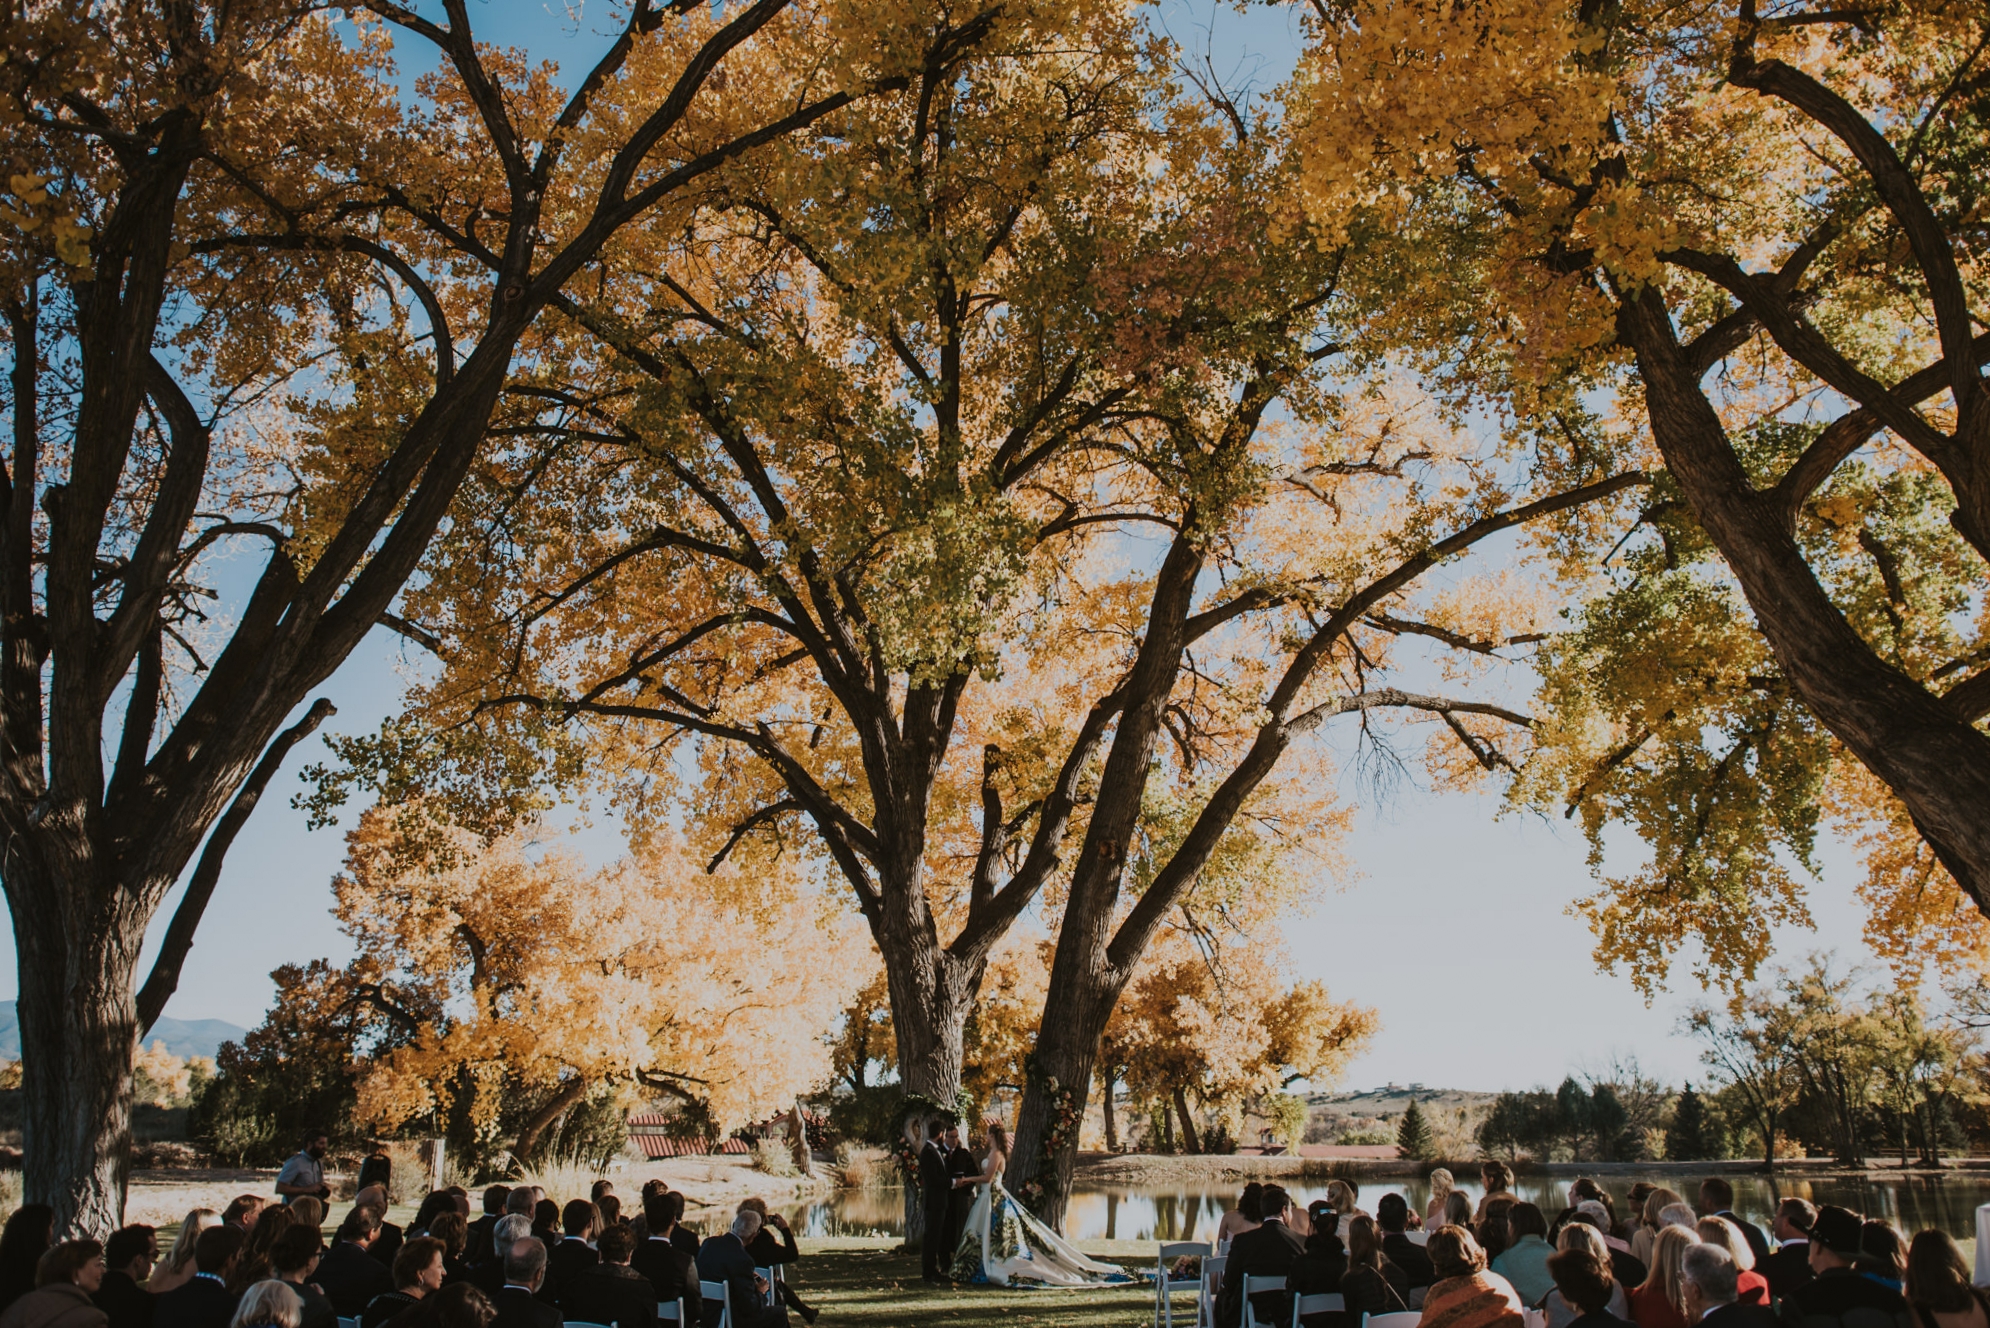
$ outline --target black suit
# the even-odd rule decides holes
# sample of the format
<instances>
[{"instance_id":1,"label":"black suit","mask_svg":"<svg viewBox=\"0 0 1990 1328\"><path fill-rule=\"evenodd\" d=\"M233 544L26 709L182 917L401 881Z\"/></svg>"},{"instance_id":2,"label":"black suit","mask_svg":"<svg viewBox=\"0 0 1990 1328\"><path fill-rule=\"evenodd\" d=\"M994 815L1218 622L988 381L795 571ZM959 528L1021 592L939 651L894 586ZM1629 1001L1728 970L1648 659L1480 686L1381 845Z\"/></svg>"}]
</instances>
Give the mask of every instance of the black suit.
<instances>
[{"instance_id":1,"label":"black suit","mask_svg":"<svg viewBox=\"0 0 1990 1328\"><path fill-rule=\"evenodd\" d=\"M1623 1287L1637 1287L1642 1285L1646 1279L1649 1271L1644 1263L1625 1251L1609 1249L1609 1258L1613 1279Z\"/></svg>"},{"instance_id":2,"label":"black suit","mask_svg":"<svg viewBox=\"0 0 1990 1328\"><path fill-rule=\"evenodd\" d=\"M1729 1304L1710 1309L1700 1321L1702 1328L1775 1328L1775 1318L1765 1309L1755 1306Z\"/></svg>"},{"instance_id":3,"label":"black suit","mask_svg":"<svg viewBox=\"0 0 1990 1328\"><path fill-rule=\"evenodd\" d=\"M1794 1240L1786 1243L1770 1255L1766 1261L1758 1260L1757 1271L1762 1272L1769 1284L1772 1296L1779 1299L1813 1280L1815 1275L1809 1264L1810 1246L1808 1240Z\"/></svg>"},{"instance_id":4,"label":"black suit","mask_svg":"<svg viewBox=\"0 0 1990 1328\"><path fill-rule=\"evenodd\" d=\"M695 1256L701 1245L701 1239L697 1233L686 1227L680 1222L673 1227L669 1239L674 1246L688 1255Z\"/></svg>"},{"instance_id":5,"label":"black suit","mask_svg":"<svg viewBox=\"0 0 1990 1328\"><path fill-rule=\"evenodd\" d=\"M968 1215L976 1199L976 1189L972 1186L964 1186L950 1190L947 1209L946 1249L950 1259L957 1248ZM950 1180L978 1177L982 1170L968 1147L963 1146L946 1152L946 1166Z\"/></svg>"},{"instance_id":6,"label":"black suit","mask_svg":"<svg viewBox=\"0 0 1990 1328\"><path fill-rule=\"evenodd\" d=\"M1761 1229L1731 1211L1723 1211L1715 1215L1734 1223L1740 1231L1753 1254L1758 1270L1769 1258L1772 1252L1768 1239Z\"/></svg>"},{"instance_id":7,"label":"black suit","mask_svg":"<svg viewBox=\"0 0 1990 1328\"><path fill-rule=\"evenodd\" d=\"M153 1328L226 1328L233 1316L238 1300L219 1280L207 1275L198 1275L178 1288L159 1296L154 1311Z\"/></svg>"},{"instance_id":8,"label":"black suit","mask_svg":"<svg viewBox=\"0 0 1990 1328\"><path fill-rule=\"evenodd\" d=\"M494 1302L498 1311L489 1328L562 1328L564 1320L558 1309L539 1300L535 1294L521 1286L502 1286Z\"/></svg>"},{"instance_id":9,"label":"black suit","mask_svg":"<svg viewBox=\"0 0 1990 1328\"><path fill-rule=\"evenodd\" d=\"M395 1224L383 1222L373 1242L368 1248L369 1255L391 1271L394 1259L405 1243L405 1235L403 1229Z\"/></svg>"},{"instance_id":10,"label":"black suit","mask_svg":"<svg viewBox=\"0 0 1990 1328\"><path fill-rule=\"evenodd\" d=\"M655 1328L657 1307L660 1299L678 1299L674 1297L660 1297L649 1281L628 1265L599 1263L581 1271L565 1290L562 1310L571 1320L601 1324L615 1324L619 1328ZM679 1328L691 1328L687 1323Z\"/></svg>"},{"instance_id":11,"label":"black suit","mask_svg":"<svg viewBox=\"0 0 1990 1328\"><path fill-rule=\"evenodd\" d=\"M1409 1239L1405 1233L1396 1232L1383 1235L1383 1251L1388 1260L1404 1272L1411 1288L1431 1286L1436 1280L1432 1263L1425 1249Z\"/></svg>"},{"instance_id":12,"label":"black suit","mask_svg":"<svg viewBox=\"0 0 1990 1328\"><path fill-rule=\"evenodd\" d=\"M697 1260L697 1274L702 1281L723 1282L727 1285L732 1328L788 1328L789 1321L783 1307L766 1305L754 1283L754 1263L751 1255L739 1239L728 1232L702 1242ZM701 1316L702 1328L717 1328L725 1306L718 1300L703 1301Z\"/></svg>"},{"instance_id":13,"label":"black suit","mask_svg":"<svg viewBox=\"0 0 1990 1328\"><path fill-rule=\"evenodd\" d=\"M550 1250L545 1282L555 1304L566 1310L566 1292L576 1278L600 1261L599 1253L580 1237L567 1237Z\"/></svg>"},{"instance_id":14,"label":"black suit","mask_svg":"<svg viewBox=\"0 0 1990 1328\"><path fill-rule=\"evenodd\" d=\"M924 1220L922 1235L922 1273L927 1280L938 1280L945 1274L953 1251L946 1248L951 1183L944 1154L936 1141L929 1139L917 1154L922 1193Z\"/></svg>"},{"instance_id":15,"label":"black suit","mask_svg":"<svg viewBox=\"0 0 1990 1328\"><path fill-rule=\"evenodd\" d=\"M389 1270L373 1259L366 1248L348 1241L340 1241L324 1254L312 1279L323 1291L340 1317L357 1318L374 1297L395 1290Z\"/></svg>"},{"instance_id":16,"label":"black suit","mask_svg":"<svg viewBox=\"0 0 1990 1328\"><path fill-rule=\"evenodd\" d=\"M1783 1297L1778 1317L1790 1328L1912 1328L1913 1316L1901 1294L1846 1267L1827 1270Z\"/></svg>"},{"instance_id":17,"label":"black suit","mask_svg":"<svg viewBox=\"0 0 1990 1328\"><path fill-rule=\"evenodd\" d=\"M151 1328L157 1297L145 1292L125 1271L109 1270L104 1275L99 1290L92 1296L93 1302L108 1316L108 1328Z\"/></svg>"},{"instance_id":18,"label":"black suit","mask_svg":"<svg viewBox=\"0 0 1990 1328\"><path fill-rule=\"evenodd\" d=\"M665 1238L651 1237L637 1246L630 1263L632 1270L647 1280L659 1302L682 1298L697 1304L699 1298L697 1263L694 1258L677 1247L673 1241Z\"/></svg>"},{"instance_id":19,"label":"black suit","mask_svg":"<svg viewBox=\"0 0 1990 1328\"><path fill-rule=\"evenodd\" d=\"M1232 1324L1240 1321L1242 1287L1245 1276L1290 1278L1295 1264L1305 1249L1302 1239L1281 1221L1273 1219L1250 1231L1242 1232L1231 1240L1217 1302L1217 1324ZM1293 1298L1289 1290L1254 1293L1252 1304L1255 1316L1274 1324L1289 1324L1292 1318Z\"/></svg>"},{"instance_id":20,"label":"black suit","mask_svg":"<svg viewBox=\"0 0 1990 1328\"><path fill-rule=\"evenodd\" d=\"M490 1261L494 1256L495 1225L504 1214L486 1214L467 1226L464 1258L471 1265L479 1265Z\"/></svg>"}]
</instances>

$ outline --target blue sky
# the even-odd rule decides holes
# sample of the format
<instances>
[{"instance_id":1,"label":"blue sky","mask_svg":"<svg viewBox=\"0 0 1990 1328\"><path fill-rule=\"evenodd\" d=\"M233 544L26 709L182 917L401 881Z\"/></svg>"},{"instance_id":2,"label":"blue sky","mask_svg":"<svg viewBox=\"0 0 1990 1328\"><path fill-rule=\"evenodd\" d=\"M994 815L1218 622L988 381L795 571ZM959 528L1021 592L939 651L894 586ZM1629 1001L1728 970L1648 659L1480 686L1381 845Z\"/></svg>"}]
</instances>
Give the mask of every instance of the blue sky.
<instances>
[{"instance_id":1,"label":"blue sky","mask_svg":"<svg viewBox=\"0 0 1990 1328\"><path fill-rule=\"evenodd\" d=\"M1337 995L1377 1007L1384 1029L1343 1083L1354 1088L1394 1081L1477 1089L1515 1088L1558 1081L1565 1072L1630 1054L1669 1082L1698 1074L1693 1046L1673 1033L1679 1014L1696 992L1680 986L1647 1008L1625 977L1596 972L1587 928L1564 910L1593 887L1579 829L1559 820L1501 813L1496 798L1432 794L1406 781L1382 796L1350 776L1340 795L1361 808L1347 854L1359 875L1342 890L1323 882L1308 913L1283 930L1300 975L1325 979ZM350 953L331 915L330 881L343 855L343 829L306 830L304 815L288 806L301 767L326 755L316 739L303 745L236 843L168 1013L184 1019L221 1018L247 1027L259 1021L273 990L267 974L279 964ZM1226 85L1268 89L1287 74L1300 46L1295 9L1170 1L1158 10L1170 33L1191 52L1203 52ZM471 0L472 19L482 37L579 67L604 45L612 11L598 2L559 8L525 0ZM339 707L328 731L370 732L395 706L405 665L399 639L379 629L320 691ZM1822 882L1812 892L1817 931L1776 937L1780 958L1793 961L1810 949L1836 949L1848 958L1860 954L1860 916L1850 900L1857 865L1837 846L1825 846ZM0 913L0 999L17 992L11 932ZM584 848L598 860L618 851L612 825L578 826Z\"/></svg>"}]
</instances>

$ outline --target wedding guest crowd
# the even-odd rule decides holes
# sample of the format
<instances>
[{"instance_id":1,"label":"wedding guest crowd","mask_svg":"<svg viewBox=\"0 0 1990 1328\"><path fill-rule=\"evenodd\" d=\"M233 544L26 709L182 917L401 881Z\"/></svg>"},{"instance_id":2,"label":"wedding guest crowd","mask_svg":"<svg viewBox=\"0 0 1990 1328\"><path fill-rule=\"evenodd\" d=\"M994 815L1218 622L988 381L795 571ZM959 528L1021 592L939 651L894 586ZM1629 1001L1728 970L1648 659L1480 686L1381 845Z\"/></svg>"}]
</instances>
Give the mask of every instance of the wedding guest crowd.
<instances>
[{"instance_id":1,"label":"wedding guest crowd","mask_svg":"<svg viewBox=\"0 0 1990 1328\"><path fill-rule=\"evenodd\" d=\"M1909 1242L1891 1226L1840 1207L1791 1198L1779 1202L1766 1230L1736 1213L1733 1187L1719 1176L1703 1181L1692 1205L1670 1190L1642 1182L1626 1192L1620 1219L1616 1199L1591 1178L1577 1179L1554 1219L1513 1193L1511 1169L1489 1161L1480 1175L1485 1195L1473 1206L1447 1170L1432 1172L1432 1199L1419 1215L1399 1193L1382 1194L1369 1217L1352 1182L1331 1181L1325 1197L1300 1211L1280 1186L1251 1184L1217 1226L1218 1249L1225 1259L1214 1298L1214 1323L1242 1324L1244 1278L1284 1278L1282 1290L1251 1290L1251 1318L1263 1324L1291 1325L1297 1298L1338 1293L1344 1309L1302 1314L1303 1328L1358 1328L1363 1316L1417 1311L1419 1328L1524 1328L1526 1310L1538 1310L1553 1328L1990 1328L1990 1302L1970 1284L1968 1264L1952 1238L1938 1230L1921 1231Z\"/></svg>"},{"instance_id":2,"label":"wedding guest crowd","mask_svg":"<svg viewBox=\"0 0 1990 1328\"><path fill-rule=\"evenodd\" d=\"M380 1150L366 1161L362 1184L327 1240L323 1225L331 1190L323 1175L326 1135L314 1131L279 1173L276 1204L243 1194L221 1211L198 1207L187 1214L163 1258L156 1229L135 1223L97 1239L56 1240L55 1212L48 1205L24 1204L0 1227L0 1328L341 1328L340 1320L355 1320L359 1328L561 1328L568 1322L630 1328L659 1328L659 1305L682 1306L682 1324L715 1328L729 1308L731 1328L788 1328L790 1310L810 1325L818 1315L779 1274L801 1258L787 1220L756 1198L741 1202L724 1235L704 1240L683 1225L686 1197L658 1179L643 1185L638 1216L628 1221L609 1181L596 1181L591 1196L559 1204L537 1185L492 1186L481 1195L482 1217L471 1223L469 1192L452 1186L427 1194L406 1230L387 1220L391 1160ZM729 1302L702 1300L700 1281L726 1283Z\"/></svg>"}]
</instances>

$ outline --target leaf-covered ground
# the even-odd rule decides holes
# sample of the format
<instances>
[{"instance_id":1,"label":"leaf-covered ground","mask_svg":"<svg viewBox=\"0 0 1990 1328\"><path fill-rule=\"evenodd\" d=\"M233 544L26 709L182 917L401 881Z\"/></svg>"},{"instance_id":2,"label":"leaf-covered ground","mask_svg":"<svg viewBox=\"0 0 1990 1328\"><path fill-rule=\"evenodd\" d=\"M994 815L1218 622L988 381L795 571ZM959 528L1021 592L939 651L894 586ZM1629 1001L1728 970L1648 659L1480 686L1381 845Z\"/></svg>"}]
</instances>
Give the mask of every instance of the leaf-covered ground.
<instances>
[{"instance_id":1,"label":"leaf-covered ground","mask_svg":"<svg viewBox=\"0 0 1990 1328\"><path fill-rule=\"evenodd\" d=\"M803 1257L790 1280L808 1303L822 1308L820 1328L839 1328L843 1325L1056 1325L1074 1328L1144 1328L1152 1322L1152 1290L1148 1284L1077 1291L1002 1289L976 1287L942 1288L921 1282L919 1256L894 1253L895 1241L884 1239L835 1238L800 1240ZM1152 1268L1153 1245L1135 1242L1082 1242L1086 1253L1120 1262L1133 1272ZM1194 1323L1193 1299L1185 1295L1178 1300L1178 1320Z\"/></svg>"}]
</instances>

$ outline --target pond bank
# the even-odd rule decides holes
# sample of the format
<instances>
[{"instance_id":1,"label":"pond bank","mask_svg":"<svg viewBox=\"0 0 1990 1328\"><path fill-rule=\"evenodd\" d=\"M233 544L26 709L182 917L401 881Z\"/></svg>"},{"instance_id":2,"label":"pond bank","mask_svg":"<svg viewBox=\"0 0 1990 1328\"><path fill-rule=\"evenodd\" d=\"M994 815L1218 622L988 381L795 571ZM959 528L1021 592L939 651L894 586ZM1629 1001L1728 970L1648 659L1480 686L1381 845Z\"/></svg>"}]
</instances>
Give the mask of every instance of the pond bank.
<instances>
[{"instance_id":1,"label":"pond bank","mask_svg":"<svg viewBox=\"0 0 1990 1328\"><path fill-rule=\"evenodd\" d=\"M1090 1153L1081 1155L1073 1174L1074 1184L1104 1186L1144 1186L1195 1183L1241 1183L1279 1179L1325 1180L1338 1177L1360 1180L1422 1179L1437 1165L1448 1167L1459 1181L1476 1180L1480 1163L1476 1158L1425 1163L1407 1159L1270 1157L1241 1155L1159 1155ZM1518 1176L1585 1176L1691 1180L1707 1176L1763 1176L1760 1159L1675 1162L1523 1162L1515 1169ZM1794 1180L1878 1180L1990 1172L1990 1158L1948 1160L1940 1170L1917 1168L1901 1169L1897 1162L1869 1158L1864 1167L1849 1167L1830 1159L1784 1159L1777 1162L1776 1177Z\"/></svg>"}]
</instances>

